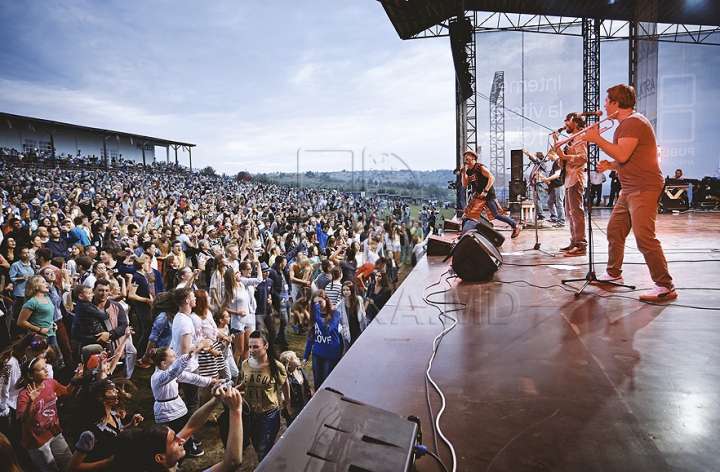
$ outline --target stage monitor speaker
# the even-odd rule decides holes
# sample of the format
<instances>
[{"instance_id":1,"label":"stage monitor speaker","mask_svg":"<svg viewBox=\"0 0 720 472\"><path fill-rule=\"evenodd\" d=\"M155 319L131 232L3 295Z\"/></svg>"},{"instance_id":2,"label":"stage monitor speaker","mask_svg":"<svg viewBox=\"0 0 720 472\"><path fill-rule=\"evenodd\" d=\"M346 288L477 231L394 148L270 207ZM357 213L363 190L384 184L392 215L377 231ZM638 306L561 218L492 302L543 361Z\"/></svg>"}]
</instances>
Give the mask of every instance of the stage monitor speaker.
<instances>
[{"instance_id":1,"label":"stage monitor speaker","mask_svg":"<svg viewBox=\"0 0 720 472\"><path fill-rule=\"evenodd\" d=\"M688 211L690 206L689 204L687 191L680 188L668 188L666 187L661 195L659 208L661 212L663 211L667 212L678 211Z\"/></svg>"},{"instance_id":2,"label":"stage monitor speaker","mask_svg":"<svg viewBox=\"0 0 720 472\"><path fill-rule=\"evenodd\" d=\"M450 219L445 219L444 222L443 231L446 232L457 232L461 231L462 227L462 224L460 220Z\"/></svg>"},{"instance_id":3,"label":"stage monitor speaker","mask_svg":"<svg viewBox=\"0 0 720 472\"><path fill-rule=\"evenodd\" d=\"M479 232L489 240L496 247L501 247L505 241L505 237L494 229L492 223L482 216L481 216L474 229Z\"/></svg>"},{"instance_id":4,"label":"stage monitor speaker","mask_svg":"<svg viewBox=\"0 0 720 472\"><path fill-rule=\"evenodd\" d=\"M463 281L480 281L492 279L493 274L502 266L502 256L494 245L482 234L478 232L469 232L460 239L451 252L453 270Z\"/></svg>"},{"instance_id":5,"label":"stage monitor speaker","mask_svg":"<svg viewBox=\"0 0 720 472\"><path fill-rule=\"evenodd\" d=\"M350 399L335 391L325 388L317 392L259 465L256 471L367 471L408 472L414 469L414 458L413 447L417 442L418 424L405 419L397 414Z\"/></svg>"},{"instance_id":6,"label":"stage monitor speaker","mask_svg":"<svg viewBox=\"0 0 720 472\"><path fill-rule=\"evenodd\" d=\"M451 253L454 239L446 236L432 235L428 238L427 249L427 256L447 255Z\"/></svg>"}]
</instances>

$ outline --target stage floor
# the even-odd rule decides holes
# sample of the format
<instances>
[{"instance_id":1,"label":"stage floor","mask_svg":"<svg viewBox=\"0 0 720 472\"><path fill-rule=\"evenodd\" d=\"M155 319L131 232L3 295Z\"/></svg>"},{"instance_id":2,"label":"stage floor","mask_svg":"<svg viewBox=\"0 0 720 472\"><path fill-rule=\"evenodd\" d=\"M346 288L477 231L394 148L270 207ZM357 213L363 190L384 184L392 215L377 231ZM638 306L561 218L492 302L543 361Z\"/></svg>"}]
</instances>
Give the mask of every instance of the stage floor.
<instances>
[{"instance_id":1,"label":"stage floor","mask_svg":"<svg viewBox=\"0 0 720 472\"><path fill-rule=\"evenodd\" d=\"M637 292L619 288L606 290L594 284L576 299L572 287L560 284L564 278L584 278L588 271L588 258L552 257L535 250L535 230L525 229L516 240L508 237L502 249L504 264L489 283L467 283L448 276L449 263L436 256L422 259L378 316L333 372L324 384L352 398L405 416L416 415L422 420L425 446L434 451L431 421L426 401L425 373L435 337L443 330L438 309L452 310L459 323L442 339L431 372L448 402L441 423L442 432L454 446L458 471L523 471L538 470L607 471L720 470L720 458L715 449L720 432L720 242L720 214L698 212L658 215L658 231L679 296L677 300L663 305L646 304L636 298L653 284L632 237L628 238L624 271L625 282L638 286ZM604 273L607 247L604 231L611 211L597 209L593 214L596 275ZM542 250L556 250L569 242L568 229L543 229L538 232ZM439 471L431 458L419 459L418 471ZM439 441L439 454L450 470L452 461L449 449ZM430 392L434 414L441 406L439 395ZM427 304L422 298L429 297L439 308Z\"/></svg>"}]
</instances>

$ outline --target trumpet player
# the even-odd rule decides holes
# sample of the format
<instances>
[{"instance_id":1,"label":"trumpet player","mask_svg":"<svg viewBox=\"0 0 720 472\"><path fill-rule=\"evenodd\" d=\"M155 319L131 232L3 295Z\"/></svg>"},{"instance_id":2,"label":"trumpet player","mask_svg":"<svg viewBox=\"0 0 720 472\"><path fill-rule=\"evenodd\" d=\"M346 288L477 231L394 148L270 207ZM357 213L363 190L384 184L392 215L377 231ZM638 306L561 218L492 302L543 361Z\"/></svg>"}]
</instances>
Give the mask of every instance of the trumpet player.
<instances>
[{"instance_id":1,"label":"trumpet player","mask_svg":"<svg viewBox=\"0 0 720 472\"><path fill-rule=\"evenodd\" d=\"M643 255L655 285L651 291L640 295L640 300L653 301L674 300L677 296L662 247L655 233L658 204L664 181L658 161L656 139L652 126L644 116L635 112L636 96L633 86L622 84L608 88L604 106L609 116L615 115L619 124L614 133L612 142L605 140L597 129L587 129L584 139L597 145L613 161L601 160L597 165L598 171L615 170L623 186L607 227L609 250L606 273L597 278L600 282L607 281L623 283L622 272L625 242L629 232L633 231L639 250Z\"/></svg>"},{"instance_id":2,"label":"trumpet player","mask_svg":"<svg viewBox=\"0 0 720 472\"><path fill-rule=\"evenodd\" d=\"M583 200L587 183L585 168L588 158L587 142L579 134L569 141L565 147L557 145L558 139L558 134L553 132L553 138L556 144L554 148L557 155L565 169L565 213L570 232L570 244L560 250L564 252L566 257L586 256L587 250L587 243L585 231L585 216L583 208ZM564 122L566 131L572 135L579 133L585 126L585 118L575 113L569 113Z\"/></svg>"}]
</instances>

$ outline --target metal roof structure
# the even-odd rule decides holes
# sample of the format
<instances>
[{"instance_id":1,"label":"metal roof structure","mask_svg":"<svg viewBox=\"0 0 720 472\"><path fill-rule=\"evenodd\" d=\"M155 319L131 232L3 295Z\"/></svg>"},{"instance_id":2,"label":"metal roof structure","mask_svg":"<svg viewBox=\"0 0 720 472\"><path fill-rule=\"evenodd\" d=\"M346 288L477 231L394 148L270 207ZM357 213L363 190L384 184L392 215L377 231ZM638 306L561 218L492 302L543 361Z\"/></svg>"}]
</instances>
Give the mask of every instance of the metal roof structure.
<instances>
[{"instance_id":1,"label":"metal roof structure","mask_svg":"<svg viewBox=\"0 0 720 472\"><path fill-rule=\"evenodd\" d=\"M192 148L197 146L195 144L176 141L119 131L85 126L56 121L0 112L0 118L7 122L10 127L12 122L18 122L24 126L35 127L43 129L48 133L51 144L53 162L56 157L54 139L54 133L62 129L94 134L102 138L103 144L102 156L107 156L106 141L109 137L115 136L124 138L128 138L142 145L142 157L143 165L146 165L145 149L145 145L152 145L166 148L168 163L170 158L169 153L170 148L173 148L175 152L175 163L178 164L178 157L177 152L179 148L187 150L190 170L192 170ZM109 166L110 160L106 159L106 166Z\"/></svg>"},{"instance_id":2,"label":"metal roof structure","mask_svg":"<svg viewBox=\"0 0 720 472\"><path fill-rule=\"evenodd\" d=\"M426 31L465 11L494 12L498 20L496 24L489 23L489 29L504 29L500 23L507 23L510 29L524 29L536 27L553 28L559 24L574 25L579 18L587 18L625 22L650 22L669 25L668 29L662 28L658 31L678 40L678 35L687 37L693 42L713 37L720 33L720 7L715 0L512 0L447 0L440 2L433 0L378 0L383 6L400 39L410 39L420 36ZM530 19L525 19L520 22L513 20L520 15L530 15ZM549 16L562 19L545 21ZM654 11L644 16L647 11Z\"/></svg>"},{"instance_id":3,"label":"metal roof structure","mask_svg":"<svg viewBox=\"0 0 720 472\"><path fill-rule=\"evenodd\" d=\"M47 127L55 127L70 128L75 130L99 134L100 135L109 135L132 138L141 142L145 142L164 147L181 146L190 148L196 146L195 144L169 140L120 131L85 126L38 118L31 117L0 112L0 118L19 122L25 124L37 125Z\"/></svg>"}]
</instances>

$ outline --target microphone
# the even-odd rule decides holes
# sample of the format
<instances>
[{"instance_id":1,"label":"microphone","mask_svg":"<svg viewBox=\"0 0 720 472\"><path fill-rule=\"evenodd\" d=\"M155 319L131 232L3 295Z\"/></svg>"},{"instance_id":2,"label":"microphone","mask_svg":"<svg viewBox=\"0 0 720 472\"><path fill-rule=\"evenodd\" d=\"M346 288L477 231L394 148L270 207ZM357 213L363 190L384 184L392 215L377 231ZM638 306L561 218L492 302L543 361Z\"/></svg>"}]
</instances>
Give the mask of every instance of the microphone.
<instances>
[{"instance_id":1,"label":"microphone","mask_svg":"<svg viewBox=\"0 0 720 472\"><path fill-rule=\"evenodd\" d=\"M558 129L557 128L557 133L561 133L561 132L565 131L566 127L565 129L565 126L562 127Z\"/></svg>"},{"instance_id":2,"label":"microphone","mask_svg":"<svg viewBox=\"0 0 720 472\"><path fill-rule=\"evenodd\" d=\"M595 116L599 117L603 115L603 111L599 110L595 111L590 111L579 113L579 116Z\"/></svg>"}]
</instances>

